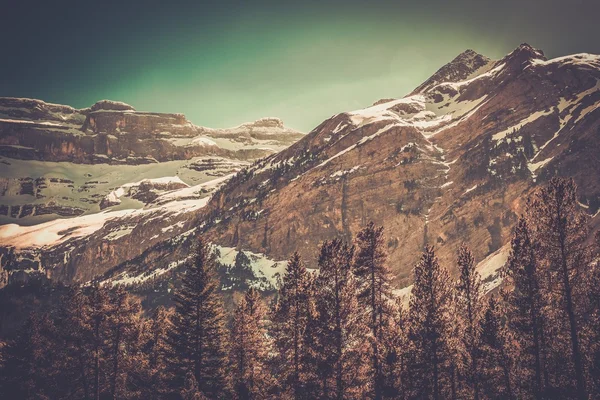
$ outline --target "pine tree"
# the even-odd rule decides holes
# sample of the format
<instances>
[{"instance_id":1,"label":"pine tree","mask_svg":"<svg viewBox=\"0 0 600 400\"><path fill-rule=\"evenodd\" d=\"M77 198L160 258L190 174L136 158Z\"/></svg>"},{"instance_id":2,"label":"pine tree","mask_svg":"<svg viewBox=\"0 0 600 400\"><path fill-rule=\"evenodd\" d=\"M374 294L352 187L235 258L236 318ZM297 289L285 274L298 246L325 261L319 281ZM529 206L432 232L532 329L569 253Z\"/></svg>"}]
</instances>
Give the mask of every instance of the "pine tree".
<instances>
[{"instance_id":1,"label":"pine tree","mask_svg":"<svg viewBox=\"0 0 600 400\"><path fill-rule=\"evenodd\" d=\"M88 319L87 324L91 329L90 345L91 349L91 354L92 396L94 400L99 400L102 393L106 391L107 387L106 376L105 372L107 368L105 355L108 351L108 345L107 318L110 312L110 301L108 289L95 284L90 290L87 295L88 307L88 315L83 314L83 318Z\"/></svg>"},{"instance_id":2,"label":"pine tree","mask_svg":"<svg viewBox=\"0 0 600 400\"><path fill-rule=\"evenodd\" d=\"M394 399L403 398L408 391L406 382L407 378L407 353L409 352L408 337L408 315L402 304L400 298L391 307L391 318L388 319L387 326L383 329L379 347L380 353L383 386L382 391L382 397L385 399Z\"/></svg>"},{"instance_id":3,"label":"pine tree","mask_svg":"<svg viewBox=\"0 0 600 400\"><path fill-rule=\"evenodd\" d=\"M316 398L326 398L331 395L333 368L331 368L331 354L326 353L325 349L328 343L327 339L322 336L324 323L321 319L324 315L319 315L316 310L319 293L319 289L315 279L310 286L309 296L311 300L307 314L306 328L304 332L302 341L305 350L303 354L302 362L303 366L303 398L309 399Z\"/></svg>"},{"instance_id":4,"label":"pine tree","mask_svg":"<svg viewBox=\"0 0 600 400\"><path fill-rule=\"evenodd\" d=\"M587 275L586 284L587 297L585 318L586 324L586 333L585 338L586 340L589 370L589 391L591 398L600 398L600 260L600 231L596 233L596 253L592 264Z\"/></svg>"},{"instance_id":5,"label":"pine tree","mask_svg":"<svg viewBox=\"0 0 600 400\"><path fill-rule=\"evenodd\" d=\"M440 266L434 252L433 247L427 245L420 261L414 269L414 284L411 295L409 315L410 325L409 338L412 343L412 351L409 369L413 387L412 397L417 398L432 398L436 400L449 397L451 393L449 386L451 379L448 369L450 364L449 355L448 337L450 329L449 315L452 292L448 271Z\"/></svg>"},{"instance_id":6,"label":"pine tree","mask_svg":"<svg viewBox=\"0 0 600 400\"><path fill-rule=\"evenodd\" d=\"M188 372L185 378L184 385L180 392L180 396L181 400L205 400L208 398L199 390L198 384L194 375L192 372Z\"/></svg>"},{"instance_id":7,"label":"pine tree","mask_svg":"<svg viewBox=\"0 0 600 400\"><path fill-rule=\"evenodd\" d=\"M577 300L574 295L577 287L577 280L587 266L589 255L586 246L588 234L587 216L579 208L577 200L576 186L573 180L554 177L548 185L535 193L528 205L528 217L531 222L532 233L539 245L540 258L550 273L550 292L559 291L562 301L556 302L557 306L564 314L568 332L567 336L570 347L570 357L574 372L573 380L576 388L577 398L582 399L587 399L584 366L580 343L580 324L578 318Z\"/></svg>"},{"instance_id":8,"label":"pine tree","mask_svg":"<svg viewBox=\"0 0 600 400\"><path fill-rule=\"evenodd\" d=\"M9 342L2 350L2 362L0 366L0 397L7 399L53 399L59 393L54 385L54 379L59 371L53 361L54 353L57 349L49 338L48 332L51 328L51 323L48 319L32 313L23 327L19 332L15 340Z\"/></svg>"},{"instance_id":9,"label":"pine tree","mask_svg":"<svg viewBox=\"0 0 600 400\"><path fill-rule=\"evenodd\" d=\"M542 316L542 299L540 291L540 275L528 224L525 218L521 217L516 225L514 235L511 242L511 249L509 257L504 269L507 285L512 287L511 291L505 292L505 300L507 307L507 316L509 323L509 328L519 344L517 359L521 385L520 389L522 397L530 397L540 398L545 390L542 381L542 376L544 371L543 358L543 349L541 337L543 333Z\"/></svg>"},{"instance_id":10,"label":"pine tree","mask_svg":"<svg viewBox=\"0 0 600 400\"><path fill-rule=\"evenodd\" d=\"M273 339L274 351L272 362L274 376L279 376L279 395L299 399L303 397L303 388L305 384L304 375L306 371L305 363L307 348L305 344L305 334L310 316L311 304L310 292L311 280L305 267L298 253L294 253L288 262L287 266L274 308L271 313L270 335Z\"/></svg>"},{"instance_id":11,"label":"pine tree","mask_svg":"<svg viewBox=\"0 0 600 400\"><path fill-rule=\"evenodd\" d=\"M447 352L448 386L450 391L449 395L451 399L455 400L459 398L463 393L468 394L469 390L468 383L468 377L462 375L468 373L467 365L465 362L465 353L463 350L463 341L461 337L462 325L459 317L453 314L453 318L448 318L448 328L446 336L445 345ZM454 314L457 309L457 299L456 292L454 289L451 294L448 308Z\"/></svg>"},{"instance_id":12,"label":"pine tree","mask_svg":"<svg viewBox=\"0 0 600 400\"><path fill-rule=\"evenodd\" d=\"M511 341L505 326L502 321L501 311L495 298L491 296L480 323L481 327L480 342L481 349L478 375L480 379L481 391L484 398L497 400L506 399L510 400L514 398L511 378L512 360L510 356L509 348Z\"/></svg>"},{"instance_id":13,"label":"pine tree","mask_svg":"<svg viewBox=\"0 0 600 400\"><path fill-rule=\"evenodd\" d=\"M193 259L182 278L181 288L175 291L174 297L175 309L172 322L173 327L169 339L172 352L169 358L173 388L178 391L182 388L184 383L182 380L190 371L199 385L199 389L206 397L213 398L226 397L228 386L226 370L226 334L224 326L224 311L217 289L217 281L214 276L215 266L215 258L208 243L200 238L197 244Z\"/></svg>"},{"instance_id":14,"label":"pine tree","mask_svg":"<svg viewBox=\"0 0 600 400\"><path fill-rule=\"evenodd\" d=\"M337 239L324 242L319 255L319 274L315 284L315 305L316 315L314 319L315 328L312 334L316 336L317 350L313 353L316 360L317 375L322 383L319 398L342 399L363 397L365 353L363 346L368 330L360 312L357 297L357 283L352 271L352 263L354 248Z\"/></svg>"},{"instance_id":15,"label":"pine tree","mask_svg":"<svg viewBox=\"0 0 600 400\"><path fill-rule=\"evenodd\" d=\"M265 311L259 294L255 289L250 288L238 305L234 313L231 332L230 349L230 366L232 373L234 393L237 399L257 399L266 398L270 377L266 363L268 353L270 349L265 330L264 323Z\"/></svg>"},{"instance_id":16,"label":"pine tree","mask_svg":"<svg viewBox=\"0 0 600 400\"><path fill-rule=\"evenodd\" d=\"M160 398L164 396L168 393L168 370L167 357L171 351L168 340L171 329L171 324L167 310L162 306L155 309L150 318L146 320L142 340L143 352L147 360L146 370L144 374L146 397L153 397Z\"/></svg>"},{"instance_id":17,"label":"pine tree","mask_svg":"<svg viewBox=\"0 0 600 400\"><path fill-rule=\"evenodd\" d=\"M59 319L57 336L60 338L64 356L61 368L62 373L58 385L64 387L70 386L70 391L72 396L91 400L93 391L93 330L90 315L89 298L84 293L82 288L71 288L67 294L61 302L63 306Z\"/></svg>"},{"instance_id":18,"label":"pine tree","mask_svg":"<svg viewBox=\"0 0 600 400\"><path fill-rule=\"evenodd\" d=\"M464 243L459 249L457 262L460 275L455 289L456 297L455 306L456 304L455 321L457 321L459 342L457 347L460 358L460 364L463 375L466 379L466 384L469 389L467 395L477 400L480 398L479 393L478 373L479 339L479 322L482 314L483 304L483 293L479 274L475 269L474 258L471 252Z\"/></svg>"},{"instance_id":19,"label":"pine tree","mask_svg":"<svg viewBox=\"0 0 600 400\"><path fill-rule=\"evenodd\" d=\"M384 249L383 227L376 228L372 221L362 230L358 234L356 240L357 251L354 262L353 270L358 282L358 299L369 321L368 325L371 331L371 382L370 386L375 399L381 399L383 394L383 379L381 365L379 343L382 334L382 330L386 327L390 312L389 305L392 298L389 284L390 274L386 264L386 255Z\"/></svg>"},{"instance_id":20,"label":"pine tree","mask_svg":"<svg viewBox=\"0 0 600 400\"><path fill-rule=\"evenodd\" d=\"M134 396L138 391L132 391L132 381L138 379L141 374L141 369L146 367L141 351L141 305L139 301L132 298L123 288L119 287L112 291L109 302L109 312L107 316L108 346L106 358L108 370L106 374L109 381L109 398L113 399Z\"/></svg>"}]
</instances>

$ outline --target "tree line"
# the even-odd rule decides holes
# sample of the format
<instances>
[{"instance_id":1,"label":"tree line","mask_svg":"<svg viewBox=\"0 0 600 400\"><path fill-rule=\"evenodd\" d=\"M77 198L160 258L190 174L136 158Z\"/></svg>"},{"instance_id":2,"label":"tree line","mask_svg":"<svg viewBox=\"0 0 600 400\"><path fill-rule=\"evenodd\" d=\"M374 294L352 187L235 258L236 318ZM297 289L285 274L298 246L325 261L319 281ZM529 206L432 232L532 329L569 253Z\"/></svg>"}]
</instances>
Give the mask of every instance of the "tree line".
<instances>
[{"instance_id":1,"label":"tree line","mask_svg":"<svg viewBox=\"0 0 600 400\"><path fill-rule=\"evenodd\" d=\"M573 180L555 178L529 197L514 230L509 257L502 269L503 287L497 293L486 295L470 249L464 243L455 255L458 277L453 279L437 258L433 247L426 246L414 271L414 282L408 305L394 296L385 251L383 228L368 223L351 244L338 239L323 242L318 253L318 273L310 273L297 252L289 260L277 294L268 302L252 287L238 301L232 315L226 315L218 289L215 254L209 243L200 238L178 289L174 291L172 309L158 308L149 316L144 315L139 301L120 288L101 286L73 287L49 313L32 313L19 335L3 347L1 355L0 394L5 399L434 399L587 399L600 397L600 267L598 259L600 240L589 241L588 217L579 209Z\"/></svg>"}]
</instances>

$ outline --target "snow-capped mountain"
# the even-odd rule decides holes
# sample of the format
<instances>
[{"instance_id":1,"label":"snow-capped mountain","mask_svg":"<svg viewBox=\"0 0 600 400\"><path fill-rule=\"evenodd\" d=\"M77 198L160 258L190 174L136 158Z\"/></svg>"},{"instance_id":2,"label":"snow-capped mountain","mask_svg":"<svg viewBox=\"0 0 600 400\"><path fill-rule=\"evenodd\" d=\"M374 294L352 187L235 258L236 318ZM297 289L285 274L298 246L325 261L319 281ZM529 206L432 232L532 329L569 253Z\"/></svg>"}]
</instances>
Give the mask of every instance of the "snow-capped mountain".
<instances>
[{"instance_id":1,"label":"snow-capped mountain","mask_svg":"<svg viewBox=\"0 0 600 400\"><path fill-rule=\"evenodd\" d=\"M27 99L0 98L0 245L0 263L4 271L4 280L13 271L43 272L56 278L69 280L89 279L109 267L137 255L148 246L182 232L193 223L188 215L204 206L211 192L225 180L257 158L277 152L298 140L304 134L286 127L278 118L265 118L228 129L213 129L192 125L183 115L139 112L127 104L113 101L101 101L84 110ZM98 264L99 268L78 268L79 263ZM68 264L71 259L72 267L62 271L54 266ZM127 242L130 236L135 242Z\"/></svg>"},{"instance_id":2,"label":"snow-capped mountain","mask_svg":"<svg viewBox=\"0 0 600 400\"><path fill-rule=\"evenodd\" d=\"M193 125L183 114L167 114L136 111L132 106L119 102L103 100L85 109L77 109L67 106L46 103L39 100L12 98L0 98L0 155L20 159L36 159L46 161L68 161L78 163L100 163L136 165L177 160L186 160L196 156L212 155L247 160L263 157L283 149L302 137L302 133L284 126L282 121L276 118L265 118L230 129L212 129Z\"/></svg>"},{"instance_id":3,"label":"snow-capped mountain","mask_svg":"<svg viewBox=\"0 0 600 400\"><path fill-rule=\"evenodd\" d=\"M332 116L295 145L254 165L246 172L229 181L211 200L207 208L219 214L223 221L209 230L222 244L238 246L269 254L280 260L296 250L314 261L316 245L322 240L341 235L349 240L369 219L385 226L391 265L400 284L409 283L410 273L425 242L434 243L443 261L452 268L457 247L463 241L471 244L479 262L509 241L513 224L522 209L522 200L534 188L554 175L574 176L580 187L580 201L597 222L600 188L598 175L590 172L600 170L600 127L600 55L580 54L547 60L541 52L524 43L502 59L493 61L469 51L460 55L406 97L379 101L373 106Z\"/></svg>"},{"instance_id":4,"label":"snow-capped mountain","mask_svg":"<svg viewBox=\"0 0 600 400\"><path fill-rule=\"evenodd\" d=\"M296 249L313 264L319 242L335 237L351 238L368 220L385 226L390 265L401 287L410 284L410 273L424 243L434 243L443 262L452 269L457 246L464 241L471 245L490 290L497 282L495 274L507 253L507 242L526 195L553 175L572 175L580 186L580 202L599 225L600 179L595 171L600 171L600 55L580 54L547 60L542 52L524 44L500 60L491 60L468 49L403 98L379 100L373 106L332 116L290 147L260 160L230 177L206 183L210 188L182 188L166 193L143 194L142 186L152 188L152 182L142 184L140 179L114 184L106 202L111 205L103 213L69 219L41 228L50 235L38 235L35 227L0 227L3 244L1 267L12 270L43 269L46 274L63 280L82 282L101 275L104 280L133 283L149 275L157 283L186 259L195 234L203 233L222 248L248 251L263 260L252 264L257 276L274 276L269 260L284 260ZM204 197L187 199L187 212L166 208L161 215L150 209L128 210L123 204L139 197L150 199L148 204L161 204L161 196L176 196L187 191L203 192ZM205 129L200 133L214 142L229 138L227 133ZM247 140L268 140L261 129L248 129ZM182 136L176 144L185 147L197 139ZM263 119L260 126L278 123ZM34 242L38 236L50 241Z\"/></svg>"},{"instance_id":5,"label":"snow-capped mountain","mask_svg":"<svg viewBox=\"0 0 600 400\"><path fill-rule=\"evenodd\" d=\"M139 112L123 102L101 101L86 109L77 110L67 106L49 104L39 100L0 98L0 154L2 158L0 182L0 223L34 224L56 218L81 215L121 203L121 199L111 202L110 195L117 188L130 186L144 179L179 179L181 184L193 186L237 171L253 160L279 151L302 137L301 133L285 127L279 119L267 118L233 128L216 130L192 125L182 114L166 114ZM139 201L121 207L139 208L147 197L139 193L134 197L125 192L124 197ZM143 192L173 190L174 186L152 187L145 181L141 186Z\"/></svg>"}]
</instances>

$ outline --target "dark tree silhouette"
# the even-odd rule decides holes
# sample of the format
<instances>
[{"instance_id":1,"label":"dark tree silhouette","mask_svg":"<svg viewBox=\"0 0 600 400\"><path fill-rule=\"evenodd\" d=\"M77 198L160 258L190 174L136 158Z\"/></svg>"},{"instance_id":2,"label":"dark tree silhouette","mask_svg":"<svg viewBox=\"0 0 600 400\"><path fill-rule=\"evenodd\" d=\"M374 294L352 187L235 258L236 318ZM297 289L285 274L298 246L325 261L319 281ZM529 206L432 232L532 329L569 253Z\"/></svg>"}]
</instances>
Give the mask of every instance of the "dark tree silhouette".
<instances>
[{"instance_id":1,"label":"dark tree silhouette","mask_svg":"<svg viewBox=\"0 0 600 400\"><path fill-rule=\"evenodd\" d=\"M509 322L509 328L519 344L518 356L516 360L521 382L520 388L521 396L532 396L540 399L544 391L542 380L544 366L542 362L543 358L542 333L543 329L542 320L542 299L540 291L540 274L536 260L534 246L531 240L529 227L525 218L521 217L518 222L511 243L511 249L508 261L504 267L504 272L506 276L506 283L513 288L505 293L506 311Z\"/></svg>"},{"instance_id":2,"label":"dark tree silhouette","mask_svg":"<svg viewBox=\"0 0 600 400\"><path fill-rule=\"evenodd\" d=\"M181 288L175 291L174 297L175 309L172 320L173 328L169 339L172 352L169 358L173 388L180 391L184 384L183 379L191 372L196 380L200 392L210 398L226 397L228 390L226 344L226 333L224 325L224 312L220 297L217 291L217 281L214 276L215 266L214 254L207 242L200 238L196 246L193 260L183 275Z\"/></svg>"},{"instance_id":3,"label":"dark tree silhouette","mask_svg":"<svg viewBox=\"0 0 600 400\"><path fill-rule=\"evenodd\" d=\"M255 399L266 398L269 387L270 374L267 368L267 357L270 350L270 344L267 338L264 324L265 310L258 292L251 287L238 304L233 316L230 345L230 366L235 397L239 399Z\"/></svg>"},{"instance_id":4,"label":"dark tree silhouette","mask_svg":"<svg viewBox=\"0 0 600 400\"><path fill-rule=\"evenodd\" d=\"M381 399L383 394L383 377L381 367L381 353L379 347L379 342L390 316L389 304L391 299L390 276L386 261L386 255L384 249L383 227L376 227L372 221L362 230L358 234L356 238L356 245L357 249L353 269L358 281L358 298L369 321L368 325L372 334L371 342L372 346L371 353L371 387L374 399Z\"/></svg>"},{"instance_id":5,"label":"dark tree silhouette","mask_svg":"<svg viewBox=\"0 0 600 400\"><path fill-rule=\"evenodd\" d=\"M287 267L275 306L271 313L271 323L269 333L273 339L274 351L272 362L274 374L279 376L279 389L280 395L287 396L298 399L303 396L302 390L305 385L304 376L307 369L305 364L307 348L304 343L311 307L310 289L311 285L311 280L306 269L298 253L294 253L288 262Z\"/></svg>"},{"instance_id":6,"label":"dark tree silhouette","mask_svg":"<svg viewBox=\"0 0 600 400\"><path fill-rule=\"evenodd\" d=\"M588 230L587 215L580 210L577 200L577 188L573 180L555 177L551 179L547 186L536 191L528 205L528 218L531 222L532 234L538 244L539 254L539 259L544 263L550 274L551 293L556 289L562 298L557 304L557 309L561 308L565 315L566 321L577 396L581 400L587 398L586 384L583 357L581 352L580 339L581 333L578 318L577 300L574 295L578 280L589 263L586 241L588 237Z\"/></svg>"},{"instance_id":7,"label":"dark tree silhouette","mask_svg":"<svg viewBox=\"0 0 600 400\"><path fill-rule=\"evenodd\" d=\"M410 300L409 319L410 323L409 338L412 343L412 349L414 353L410 356L410 377L414 389L413 398L428 398L439 399L449 397L449 383L451 379L448 371L450 350L448 343L450 328L450 306L452 294L450 280L447 270L440 266L434 252L433 247L427 245L420 261L414 269L414 284Z\"/></svg>"}]
</instances>

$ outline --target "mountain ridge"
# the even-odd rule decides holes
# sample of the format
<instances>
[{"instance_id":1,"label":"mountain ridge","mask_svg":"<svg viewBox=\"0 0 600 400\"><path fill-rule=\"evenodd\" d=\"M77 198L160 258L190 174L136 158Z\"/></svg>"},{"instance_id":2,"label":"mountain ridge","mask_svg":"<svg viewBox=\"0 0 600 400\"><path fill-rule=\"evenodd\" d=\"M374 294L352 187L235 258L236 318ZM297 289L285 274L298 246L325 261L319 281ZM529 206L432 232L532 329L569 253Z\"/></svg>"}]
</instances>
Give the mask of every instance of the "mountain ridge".
<instances>
[{"instance_id":1,"label":"mountain ridge","mask_svg":"<svg viewBox=\"0 0 600 400\"><path fill-rule=\"evenodd\" d=\"M596 136L600 128L598 105L600 98L600 56L582 54L546 60L542 52L524 44L500 60L488 61L473 52L463 52L472 59L480 59L471 71L464 70L448 81L427 80L409 95L398 99L386 99L364 109L336 114L323 122L300 140L286 149L258 161L216 186L204 205L177 221L164 221L163 228L182 223L163 237L140 250L138 255L103 264L99 273L109 280L130 274L164 270L181 260L196 235L202 233L218 245L265 255L274 260L282 260L298 249L311 265L315 247L323 240L334 237L349 239L370 220L385 226L390 264L400 287L410 284L410 272L424 243L436 244L442 262L452 266L456 248L463 240L472 244L477 261L502 256L515 221L523 206L520 200L553 175L572 175L580 185L580 199L597 226L600 189L598 177L585 172L587 167L600 169ZM80 271L68 279L85 280L99 274ZM107 232L99 230L92 241L100 247ZM140 242L130 233L122 237L124 243ZM65 269L63 262L54 261L52 268ZM494 280L495 268L488 268L490 282ZM86 247L85 238L74 249ZM76 258L66 263L76 269ZM50 258L53 249L44 249ZM99 253L90 250L88 257Z\"/></svg>"}]
</instances>

